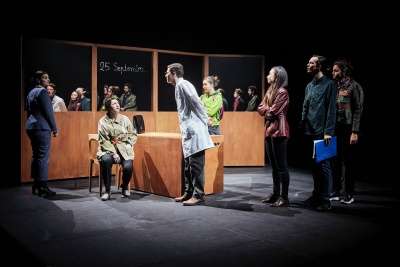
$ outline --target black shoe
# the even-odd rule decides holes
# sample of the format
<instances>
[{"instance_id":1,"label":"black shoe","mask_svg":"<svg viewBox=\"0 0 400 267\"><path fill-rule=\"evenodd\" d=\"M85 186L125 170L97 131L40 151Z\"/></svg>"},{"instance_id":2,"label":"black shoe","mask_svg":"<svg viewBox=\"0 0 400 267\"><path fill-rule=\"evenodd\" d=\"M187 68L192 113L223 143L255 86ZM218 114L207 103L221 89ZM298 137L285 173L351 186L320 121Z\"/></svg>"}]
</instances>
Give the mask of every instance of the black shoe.
<instances>
[{"instance_id":1,"label":"black shoe","mask_svg":"<svg viewBox=\"0 0 400 267\"><path fill-rule=\"evenodd\" d=\"M319 211L323 212L324 211L328 211L332 209L331 203L326 201L326 202L321 203L321 204L316 207L316 210Z\"/></svg>"},{"instance_id":2,"label":"black shoe","mask_svg":"<svg viewBox=\"0 0 400 267\"><path fill-rule=\"evenodd\" d=\"M279 196L274 194L270 194L269 196L261 200L262 204L263 203L271 204L274 203L278 200Z\"/></svg>"},{"instance_id":3,"label":"black shoe","mask_svg":"<svg viewBox=\"0 0 400 267\"><path fill-rule=\"evenodd\" d=\"M276 202L273 203L269 206L274 207L287 207L289 205L289 201L288 198L283 197L279 197Z\"/></svg>"},{"instance_id":4,"label":"black shoe","mask_svg":"<svg viewBox=\"0 0 400 267\"><path fill-rule=\"evenodd\" d=\"M46 197L44 198L55 196L56 194L57 193L53 191L46 185L47 186L42 186L38 187L38 195L41 197Z\"/></svg>"},{"instance_id":5,"label":"black shoe","mask_svg":"<svg viewBox=\"0 0 400 267\"><path fill-rule=\"evenodd\" d=\"M39 191L39 186L37 184L33 184L32 187L32 194L34 195L38 195Z\"/></svg>"},{"instance_id":6,"label":"black shoe","mask_svg":"<svg viewBox=\"0 0 400 267\"><path fill-rule=\"evenodd\" d=\"M313 195L304 201L304 205L308 207L313 207L313 208L317 206L318 206L319 202L317 197Z\"/></svg>"},{"instance_id":7,"label":"black shoe","mask_svg":"<svg viewBox=\"0 0 400 267\"><path fill-rule=\"evenodd\" d=\"M354 202L354 197L352 195L348 194L346 194L344 199L341 200L341 203L346 204L350 204Z\"/></svg>"}]
</instances>

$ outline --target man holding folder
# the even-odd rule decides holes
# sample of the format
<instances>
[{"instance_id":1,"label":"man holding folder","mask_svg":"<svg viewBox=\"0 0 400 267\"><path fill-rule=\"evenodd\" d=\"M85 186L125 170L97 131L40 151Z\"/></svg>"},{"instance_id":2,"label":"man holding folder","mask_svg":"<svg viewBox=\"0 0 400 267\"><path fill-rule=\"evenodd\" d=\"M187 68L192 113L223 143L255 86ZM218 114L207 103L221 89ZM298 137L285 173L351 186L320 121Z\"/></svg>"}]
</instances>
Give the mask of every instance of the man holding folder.
<instances>
[{"instance_id":1,"label":"man holding folder","mask_svg":"<svg viewBox=\"0 0 400 267\"><path fill-rule=\"evenodd\" d=\"M313 80L306 86L302 115L302 125L307 139L310 153L314 146L314 140L323 139L326 144L330 143L331 139L334 134L336 118L336 87L334 82L324 75L324 68L326 61L325 57L315 55L311 57L307 65L307 72L313 76ZM330 159L326 159L319 162L313 160L312 165L312 174L314 182L314 188L312 196L306 200L306 204L320 211L331 210L331 204L329 198L332 185L332 171Z\"/></svg>"}]
</instances>

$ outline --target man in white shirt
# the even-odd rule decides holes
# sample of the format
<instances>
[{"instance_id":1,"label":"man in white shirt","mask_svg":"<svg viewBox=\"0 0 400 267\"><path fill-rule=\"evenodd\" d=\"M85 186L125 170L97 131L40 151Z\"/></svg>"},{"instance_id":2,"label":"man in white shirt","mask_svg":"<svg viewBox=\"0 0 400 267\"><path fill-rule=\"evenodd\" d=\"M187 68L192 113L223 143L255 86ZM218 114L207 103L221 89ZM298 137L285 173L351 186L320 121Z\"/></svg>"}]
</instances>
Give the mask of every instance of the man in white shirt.
<instances>
[{"instance_id":1,"label":"man in white shirt","mask_svg":"<svg viewBox=\"0 0 400 267\"><path fill-rule=\"evenodd\" d=\"M49 97L50 97L54 113L55 112L66 112L67 110L64 100L60 97L55 94L56 92L56 88L55 84L51 83L46 87Z\"/></svg>"},{"instance_id":2,"label":"man in white shirt","mask_svg":"<svg viewBox=\"0 0 400 267\"><path fill-rule=\"evenodd\" d=\"M183 79L183 65L179 63L175 63L168 66L165 75L167 82L175 86L175 98L177 106L179 121L182 137L182 144L185 166L185 192L181 197L175 198L175 202L182 202L186 206L194 206L204 201L204 173L205 151L206 149L214 147L213 143L208 132L208 117L205 109L193 85L188 81Z\"/></svg>"}]
</instances>

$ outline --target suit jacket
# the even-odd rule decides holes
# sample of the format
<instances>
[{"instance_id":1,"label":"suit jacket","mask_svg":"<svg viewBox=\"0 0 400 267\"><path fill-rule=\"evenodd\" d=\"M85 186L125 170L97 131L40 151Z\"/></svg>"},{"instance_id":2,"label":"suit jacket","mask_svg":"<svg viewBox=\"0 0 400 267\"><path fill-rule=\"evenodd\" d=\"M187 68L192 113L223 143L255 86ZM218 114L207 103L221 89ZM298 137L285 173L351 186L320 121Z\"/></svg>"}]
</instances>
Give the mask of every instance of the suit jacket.
<instances>
[{"instance_id":1,"label":"suit jacket","mask_svg":"<svg viewBox=\"0 0 400 267\"><path fill-rule=\"evenodd\" d=\"M51 101L46 89L42 87L36 87L30 91L27 97L27 109L28 117L26 123L26 130L47 130L56 132L57 130L53 109Z\"/></svg>"},{"instance_id":2,"label":"suit jacket","mask_svg":"<svg viewBox=\"0 0 400 267\"><path fill-rule=\"evenodd\" d=\"M198 152L205 150L214 146L208 131L208 117L205 109L194 87L190 82L180 78L175 87L175 97L177 105L178 116L179 120L182 137L182 145L184 157L186 158Z\"/></svg>"}]
</instances>

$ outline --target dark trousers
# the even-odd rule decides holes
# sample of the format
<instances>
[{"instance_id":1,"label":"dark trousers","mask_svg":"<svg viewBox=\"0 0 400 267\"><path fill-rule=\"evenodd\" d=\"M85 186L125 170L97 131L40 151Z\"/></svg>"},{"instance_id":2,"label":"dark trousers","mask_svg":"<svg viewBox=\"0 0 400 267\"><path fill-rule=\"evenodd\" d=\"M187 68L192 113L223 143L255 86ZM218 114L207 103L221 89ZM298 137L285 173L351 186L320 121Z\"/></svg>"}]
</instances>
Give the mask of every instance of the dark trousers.
<instances>
[{"instance_id":1,"label":"dark trousers","mask_svg":"<svg viewBox=\"0 0 400 267\"><path fill-rule=\"evenodd\" d=\"M334 192L339 194L342 188L342 184L344 183L344 190L346 194L354 195L355 175L355 161L357 144L350 144L350 138L352 131L350 125L337 124L336 132L337 136L337 156L334 162L333 188Z\"/></svg>"},{"instance_id":2,"label":"dark trousers","mask_svg":"<svg viewBox=\"0 0 400 267\"><path fill-rule=\"evenodd\" d=\"M220 126L208 126L208 131L210 135L221 135Z\"/></svg>"},{"instance_id":3,"label":"dark trousers","mask_svg":"<svg viewBox=\"0 0 400 267\"><path fill-rule=\"evenodd\" d=\"M318 163L315 162L315 159L312 159L313 147L313 140L323 139L323 135L314 135L312 136L307 136L307 141L310 154L311 162L311 167L314 184L313 196L321 202L329 202L329 198L332 190L332 172L331 159L324 160Z\"/></svg>"},{"instance_id":4,"label":"dark trousers","mask_svg":"<svg viewBox=\"0 0 400 267\"><path fill-rule=\"evenodd\" d=\"M27 130L27 133L30 139L31 143L32 150L33 156L32 154L31 171L31 176L35 183L45 185L48 179L48 165L50 152L51 138L51 131L45 130Z\"/></svg>"},{"instance_id":5,"label":"dark trousers","mask_svg":"<svg viewBox=\"0 0 400 267\"><path fill-rule=\"evenodd\" d=\"M289 182L290 179L288 170L287 157L287 137L278 137L274 138L268 137L266 140L266 146L269 159L270 163L272 167L273 185L273 194L277 196L281 196L284 198L288 198L288 194Z\"/></svg>"},{"instance_id":6,"label":"dark trousers","mask_svg":"<svg viewBox=\"0 0 400 267\"><path fill-rule=\"evenodd\" d=\"M205 155L205 151L203 150L184 159L184 171L185 191L188 195L193 196L197 198L201 198L204 197L204 171Z\"/></svg>"},{"instance_id":7,"label":"dark trousers","mask_svg":"<svg viewBox=\"0 0 400 267\"><path fill-rule=\"evenodd\" d=\"M111 186L112 169L112 165L115 163L112 154L106 154L101 157L100 163L102 179L103 179L106 191L106 192L110 192ZM132 176L133 168L133 161L131 160L124 160L120 155L123 174L122 177L122 182L123 182L121 187L124 189L127 189L129 183Z\"/></svg>"}]
</instances>

